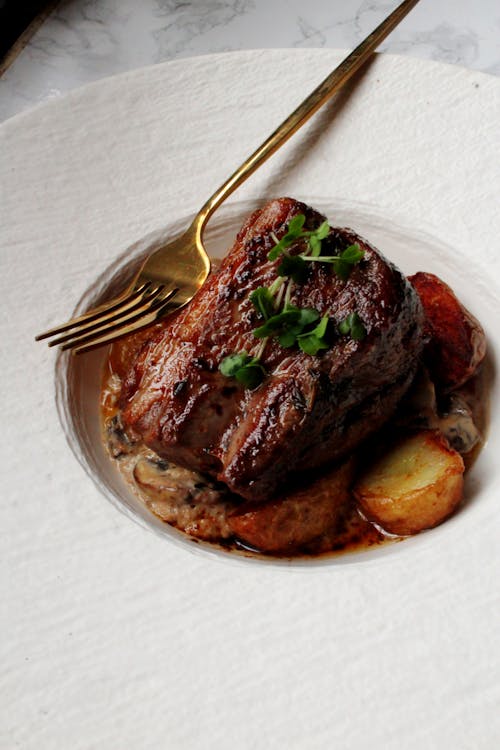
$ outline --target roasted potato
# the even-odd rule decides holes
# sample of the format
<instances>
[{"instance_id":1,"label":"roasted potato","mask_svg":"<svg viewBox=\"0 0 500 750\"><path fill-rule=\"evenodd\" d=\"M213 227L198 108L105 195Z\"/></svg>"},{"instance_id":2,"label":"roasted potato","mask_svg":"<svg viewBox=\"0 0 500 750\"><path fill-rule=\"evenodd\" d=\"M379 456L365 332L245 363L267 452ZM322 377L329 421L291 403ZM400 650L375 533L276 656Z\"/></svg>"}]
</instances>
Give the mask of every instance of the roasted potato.
<instances>
[{"instance_id":1,"label":"roasted potato","mask_svg":"<svg viewBox=\"0 0 500 750\"><path fill-rule=\"evenodd\" d=\"M242 541L264 553L291 553L320 536L324 532L330 531L337 522L345 504L351 500L350 487L352 483L354 471L354 461L348 461L303 487L291 491L284 496L272 501L260 504L245 503L227 519L234 534Z\"/></svg>"},{"instance_id":2,"label":"roasted potato","mask_svg":"<svg viewBox=\"0 0 500 750\"><path fill-rule=\"evenodd\" d=\"M464 463L460 454L450 448L446 440L438 431L423 431L406 437L391 449L366 472L354 487L354 494L364 515L390 533L403 536L415 534L423 530L438 525L453 512L462 499Z\"/></svg>"},{"instance_id":3,"label":"roasted potato","mask_svg":"<svg viewBox=\"0 0 500 750\"><path fill-rule=\"evenodd\" d=\"M447 391L460 386L472 376L486 354L486 342L484 332L480 324L474 317L459 301L452 290L436 276L429 273L419 272L408 278L410 282L416 290L421 300L426 316L426 332L429 338L424 354L425 362L436 385Z\"/></svg>"}]
</instances>

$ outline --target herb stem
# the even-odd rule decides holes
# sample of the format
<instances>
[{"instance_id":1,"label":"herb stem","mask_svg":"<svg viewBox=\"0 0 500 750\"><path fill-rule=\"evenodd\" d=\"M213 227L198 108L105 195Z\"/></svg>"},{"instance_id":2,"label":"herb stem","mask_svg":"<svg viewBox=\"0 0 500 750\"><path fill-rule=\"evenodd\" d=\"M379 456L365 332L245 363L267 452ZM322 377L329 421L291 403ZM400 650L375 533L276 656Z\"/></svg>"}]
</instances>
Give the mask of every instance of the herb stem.
<instances>
[{"instance_id":1,"label":"herb stem","mask_svg":"<svg viewBox=\"0 0 500 750\"><path fill-rule=\"evenodd\" d=\"M268 341L270 337L265 337L259 344L259 345L254 355L255 359L260 360L262 357Z\"/></svg>"},{"instance_id":2,"label":"herb stem","mask_svg":"<svg viewBox=\"0 0 500 750\"><path fill-rule=\"evenodd\" d=\"M269 291L271 295L275 295L279 290L283 284L285 282L286 278L282 276L278 276L269 288Z\"/></svg>"},{"instance_id":3,"label":"herb stem","mask_svg":"<svg viewBox=\"0 0 500 750\"><path fill-rule=\"evenodd\" d=\"M283 295L285 288L285 287L282 282L280 286L279 291L275 299L275 309L277 310L280 308ZM282 281L283 282L285 281L285 277L279 277Z\"/></svg>"}]
</instances>

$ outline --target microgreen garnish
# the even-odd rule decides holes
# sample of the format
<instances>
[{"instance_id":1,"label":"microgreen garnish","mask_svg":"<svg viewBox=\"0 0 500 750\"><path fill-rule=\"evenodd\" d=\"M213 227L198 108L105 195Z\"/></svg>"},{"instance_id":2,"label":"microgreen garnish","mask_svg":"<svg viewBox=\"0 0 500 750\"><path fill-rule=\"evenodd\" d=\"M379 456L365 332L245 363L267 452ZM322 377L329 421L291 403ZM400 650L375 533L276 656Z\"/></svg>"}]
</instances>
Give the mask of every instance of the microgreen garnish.
<instances>
[{"instance_id":1,"label":"microgreen garnish","mask_svg":"<svg viewBox=\"0 0 500 750\"><path fill-rule=\"evenodd\" d=\"M267 320L265 324L253 330L254 335L258 338L275 337L284 348L289 348L298 342L298 337L305 333L310 333L307 329L310 325L317 322L319 318L319 311L309 308L299 308L290 304L286 304L282 312L276 314Z\"/></svg>"},{"instance_id":2,"label":"microgreen garnish","mask_svg":"<svg viewBox=\"0 0 500 750\"><path fill-rule=\"evenodd\" d=\"M310 251L313 257L320 255L321 249L321 241L328 235L330 228L328 222L324 221L317 229L311 230L303 230L305 219L305 214L298 214L290 220L286 234L277 243L268 254L268 259L272 261L279 257L286 249L299 240L307 240Z\"/></svg>"},{"instance_id":3,"label":"microgreen garnish","mask_svg":"<svg viewBox=\"0 0 500 750\"><path fill-rule=\"evenodd\" d=\"M356 311L346 317L337 327L341 335L349 335L354 340L359 341L365 338L366 334L366 330Z\"/></svg>"},{"instance_id":4,"label":"microgreen garnish","mask_svg":"<svg viewBox=\"0 0 500 750\"><path fill-rule=\"evenodd\" d=\"M274 304L274 297L270 289L266 287L259 287L250 293L249 297L254 306L264 319L265 320L272 316L275 311Z\"/></svg>"},{"instance_id":5,"label":"microgreen garnish","mask_svg":"<svg viewBox=\"0 0 500 750\"><path fill-rule=\"evenodd\" d=\"M281 276L290 278L297 283L302 283L307 276L309 270L305 261L301 256L295 256L283 255L281 262L278 268L278 274Z\"/></svg>"},{"instance_id":6,"label":"microgreen garnish","mask_svg":"<svg viewBox=\"0 0 500 750\"><path fill-rule=\"evenodd\" d=\"M259 359L251 357L246 351L229 355L224 358L219 365L219 369L222 374L227 377L233 377L240 382L247 388L252 389L256 388L262 381L266 374L265 368L260 363Z\"/></svg>"},{"instance_id":7,"label":"microgreen garnish","mask_svg":"<svg viewBox=\"0 0 500 750\"><path fill-rule=\"evenodd\" d=\"M344 281L347 280L354 266L358 264L365 254L357 242L346 248L337 256L307 256L303 255L297 256L303 259L304 261L325 263L333 265L334 270L337 276Z\"/></svg>"},{"instance_id":8,"label":"microgreen garnish","mask_svg":"<svg viewBox=\"0 0 500 750\"><path fill-rule=\"evenodd\" d=\"M339 255L331 256L321 256L322 240L328 236L330 229L328 222L324 221L317 229L308 231L303 229L305 222L305 214L298 214L290 220L287 231L280 241L276 240L276 245L268 254L268 259L274 262L281 254L285 254L278 269L279 275L292 278L295 282L300 283L305 280L307 273L305 263L309 261L315 261L332 265L337 276L343 280L347 280L353 268L364 257L364 252L356 242L343 250ZM288 248L300 240L306 240L308 245L307 252L296 256L290 256L285 252Z\"/></svg>"},{"instance_id":9,"label":"microgreen garnish","mask_svg":"<svg viewBox=\"0 0 500 750\"><path fill-rule=\"evenodd\" d=\"M328 222L324 221L317 229L309 233L309 244L311 251L311 255L315 257L319 256L321 252L321 241L326 238L329 232L330 228Z\"/></svg>"},{"instance_id":10,"label":"microgreen garnish","mask_svg":"<svg viewBox=\"0 0 500 750\"><path fill-rule=\"evenodd\" d=\"M269 338L275 338L283 348L298 346L306 355L315 356L320 351L331 347L331 336L326 336L330 320L327 314L321 317L318 310L311 308L300 308L290 303L293 283L304 283L309 271L308 262L329 263L338 277L344 281L348 279L351 272L364 256L365 252L356 242L336 255L321 255L323 241L331 230L326 220L315 230L304 230L305 214L297 214L290 220L286 233L280 240L271 233L276 243L267 256L271 262L281 256L277 277L269 287L260 286L248 295L250 300L264 322L253 330L254 337L261 340L252 357L245 351L226 356L219 365L220 372L227 377L233 377L249 389L255 389L268 374L261 362ZM338 326L338 333L359 341L366 336L366 330L357 313L353 311ZM286 250L298 241L305 241L308 247L301 254L291 255Z\"/></svg>"},{"instance_id":11,"label":"microgreen garnish","mask_svg":"<svg viewBox=\"0 0 500 750\"><path fill-rule=\"evenodd\" d=\"M319 350L328 349L330 345L325 339L325 336L329 320L329 316L325 315L321 319L317 326L311 331L302 333L297 336L297 342L301 350L310 355L315 356Z\"/></svg>"},{"instance_id":12,"label":"microgreen garnish","mask_svg":"<svg viewBox=\"0 0 500 750\"><path fill-rule=\"evenodd\" d=\"M303 236L302 229L305 222L305 215L301 214L298 214L291 219L289 223L287 232L268 254L268 259L273 261L287 248Z\"/></svg>"}]
</instances>

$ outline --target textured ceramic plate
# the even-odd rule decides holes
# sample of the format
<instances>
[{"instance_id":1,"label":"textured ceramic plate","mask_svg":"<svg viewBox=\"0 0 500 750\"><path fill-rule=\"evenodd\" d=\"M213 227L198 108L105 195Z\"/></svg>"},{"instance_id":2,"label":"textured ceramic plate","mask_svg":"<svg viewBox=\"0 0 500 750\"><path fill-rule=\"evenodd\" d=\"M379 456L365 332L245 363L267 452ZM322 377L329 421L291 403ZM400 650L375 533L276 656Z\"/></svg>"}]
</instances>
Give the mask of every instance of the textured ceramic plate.
<instances>
[{"instance_id":1,"label":"textured ceramic plate","mask_svg":"<svg viewBox=\"0 0 500 750\"><path fill-rule=\"evenodd\" d=\"M57 360L56 392L59 415L68 441L76 457L100 490L117 508L142 525L194 551L237 557L241 559L283 565L325 565L368 562L378 555L400 552L399 544L382 545L344 554L291 560L253 557L245 553L229 552L214 545L203 543L179 532L163 522L150 512L125 482L115 463L110 461L101 434L101 422L99 409L101 384L107 356L107 347L85 356L75 358L64 352ZM305 195L305 201L328 216L334 216L336 225L354 227L371 241L408 274L429 269L447 279L463 300L467 298L479 318L487 328L493 330L500 313L500 305L494 295L484 300L473 285L480 282L481 276L459 267L455 248L427 234L419 227L400 225L393 221L389 225L367 209L356 206L341 208L338 202ZM127 286L135 268L147 254L168 240L180 234L193 217L185 217L159 231L152 233L131 247L92 284L76 308L78 314L101 303ZM249 215L257 208L261 201L234 201L216 215L205 238L214 257L222 256L232 244L238 230ZM448 524L465 523L464 515L475 511L484 493L480 489L482 476L495 476L486 451L467 475L464 503ZM443 527L405 541L413 545L429 541L430 535L442 534ZM491 367L492 351L486 365Z\"/></svg>"},{"instance_id":2,"label":"textured ceramic plate","mask_svg":"<svg viewBox=\"0 0 500 750\"><path fill-rule=\"evenodd\" d=\"M2 374L5 425L3 529L9 574L6 584L4 703L5 746L107 748L110 741L153 749L168 736L171 747L324 747L326 742L357 749L369 741L376 748L423 747L490 748L498 732L498 689L490 676L498 655L498 636L494 625L500 557L495 533L500 477L496 457L499 451L498 386L493 384L490 439L469 478L464 509L443 526L380 555L350 557L350 565L301 566L228 565L228 556L203 557L144 530L103 500L102 491L127 506L114 474L107 472L96 434L95 401L87 399L98 372L94 358L78 370L67 397L66 361L59 362L59 411L79 464L68 447L55 402L54 354L32 341L32 335L67 317L78 299L86 305L99 293L111 266L116 270L164 232L175 232L221 182L339 60L335 52L307 50L240 53L171 63L102 82L3 124L1 131L1 184L5 185L2 270L4 364ZM493 360L499 351L499 154L500 80L460 69L382 56L243 187L210 223L209 250L220 255L251 206L284 193L305 200L327 213L331 223L353 226L406 271L431 270L449 282L485 326Z\"/></svg>"}]
</instances>

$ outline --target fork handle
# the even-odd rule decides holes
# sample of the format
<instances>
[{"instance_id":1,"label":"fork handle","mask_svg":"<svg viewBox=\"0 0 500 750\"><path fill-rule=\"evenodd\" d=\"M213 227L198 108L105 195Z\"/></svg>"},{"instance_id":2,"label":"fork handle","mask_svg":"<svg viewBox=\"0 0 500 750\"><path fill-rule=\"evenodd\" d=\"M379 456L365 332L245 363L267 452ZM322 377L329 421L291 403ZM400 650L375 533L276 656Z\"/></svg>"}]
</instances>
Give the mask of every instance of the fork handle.
<instances>
[{"instance_id":1,"label":"fork handle","mask_svg":"<svg viewBox=\"0 0 500 750\"><path fill-rule=\"evenodd\" d=\"M286 119L267 139L215 192L204 205L195 220L200 240L203 227L214 210L276 151L320 108L339 90L368 59L376 48L416 4L419 0L404 0L364 41L360 43Z\"/></svg>"}]
</instances>

